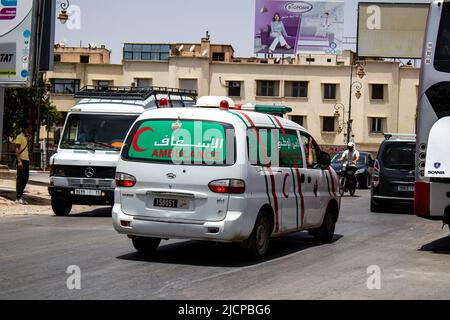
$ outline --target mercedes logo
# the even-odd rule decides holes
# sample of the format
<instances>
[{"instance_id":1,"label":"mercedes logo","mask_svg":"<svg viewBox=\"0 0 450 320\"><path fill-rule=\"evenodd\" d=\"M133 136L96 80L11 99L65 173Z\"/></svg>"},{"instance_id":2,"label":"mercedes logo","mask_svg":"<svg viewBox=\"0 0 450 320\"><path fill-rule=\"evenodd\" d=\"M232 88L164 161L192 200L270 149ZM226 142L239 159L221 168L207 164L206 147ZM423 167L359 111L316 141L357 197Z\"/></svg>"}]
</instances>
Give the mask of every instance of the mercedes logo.
<instances>
[{"instance_id":1,"label":"mercedes logo","mask_svg":"<svg viewBox=\"0 0 450 320\"><path fill-rule=\"evenodd\" d=\"M92 178L94 176L95 172L93 168L91 167L90 167L86 169L85 172L85 176L88 178Z\"/></svg>"},{"instance_id":2,"label":"mercedes logo","mask_svg":"<svg viewBox=\"0 0 450 320\"><path fill-rule=\"evenodd\" d=\"M176 177L176 175L172 173L169 173L166 175L168 179L175 179Z\"/></svg>"}]
</instances>

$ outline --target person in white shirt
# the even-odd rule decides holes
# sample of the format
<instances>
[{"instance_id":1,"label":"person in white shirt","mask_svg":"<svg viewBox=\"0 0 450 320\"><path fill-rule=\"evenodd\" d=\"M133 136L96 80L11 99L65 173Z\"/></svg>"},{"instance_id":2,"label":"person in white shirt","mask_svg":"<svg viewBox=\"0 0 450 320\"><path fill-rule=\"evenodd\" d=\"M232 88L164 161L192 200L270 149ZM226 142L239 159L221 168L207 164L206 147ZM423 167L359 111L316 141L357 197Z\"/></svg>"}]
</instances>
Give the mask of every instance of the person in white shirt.
<instances>
[{"instance_id":1,"label":"person in white shirt","mask_svg":"<svg viewBox=\"0 0 450 320\"><path fill-rule=\"evenodd\" d=\"M348 148L343 154L339 161L341 162L344 161L346 162L350 162L354 165L356 165L359 160L360 156L359 152L355 147L355 143L351 142L348 144Z\"/></svg>"}]
</instances>

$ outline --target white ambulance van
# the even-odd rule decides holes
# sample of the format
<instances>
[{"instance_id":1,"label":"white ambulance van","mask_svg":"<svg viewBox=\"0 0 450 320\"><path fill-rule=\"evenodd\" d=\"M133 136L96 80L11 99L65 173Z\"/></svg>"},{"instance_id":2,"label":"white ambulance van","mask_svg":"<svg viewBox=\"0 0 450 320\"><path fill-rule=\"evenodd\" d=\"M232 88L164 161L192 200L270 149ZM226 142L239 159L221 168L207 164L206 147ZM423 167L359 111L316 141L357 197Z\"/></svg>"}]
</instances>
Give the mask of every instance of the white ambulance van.
<instances>
[{"instance_id":1,"label":"white ambulance van","mask_svg":"<svg viewBox=\"0 0 450 320\"><path fill-rule=\"evenodd\" d=\"M330 155L321 151L317 143L304 128L286 119L267 114L235 109L232 99L221 97L203 97L198 100L197 108L173 109L160 109L146 112L139 117L128 134L117 167L113 225L118 232L129 236L138 252L149 254L156 250L161 240L170 238L204 240L219 242L237 242L248 249L256 259L266 255L270 237L306 230L311 232L319 242L325 243L332 242L340 208L338 177L330 166Z\"/></svg>"}]
</instances>

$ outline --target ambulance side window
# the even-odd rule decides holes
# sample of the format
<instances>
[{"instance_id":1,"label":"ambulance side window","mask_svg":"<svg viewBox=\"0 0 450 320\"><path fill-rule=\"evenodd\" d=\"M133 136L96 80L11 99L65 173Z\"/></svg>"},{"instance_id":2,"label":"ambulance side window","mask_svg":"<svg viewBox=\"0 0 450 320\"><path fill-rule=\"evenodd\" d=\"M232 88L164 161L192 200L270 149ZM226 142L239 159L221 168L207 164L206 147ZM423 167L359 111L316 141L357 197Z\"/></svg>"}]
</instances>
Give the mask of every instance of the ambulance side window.
<instances>
[{"instance_id":1,"label":"ambulance side window","mask_svg":"<svg viewBox=\"0 0 450 320\"><path fill-rule=\"evenodd\" d=\"M308 170L309 169L319 169L320 157L320 148L311 136L307 134L302 132L301 134L302 142L304 146L305 153L307 165Z\"/></svg>"},{"instance_id":2,"label":"ambulance side window","mask_svg":"<svg viewBox=\"0 0 450 320\"><path fill-rule=\"evenodd\" d=\"M275 150L276 153L277 144L275 139L272 133L272 129L268 128L252 128L247 131L247 141L248 153L249 161L251 165L262 166L274 166L272 154Z\"/></svg>"},{"instance_id":3,"label":"ambulance side window","mask_svg":"<svg viewBox=\"0 0 450 320\"><path fill-rule=\"evenodd\" d=\"M302 149L301 151L302 144L300 140L296 131L292 130L287 130L284 136L281 132L279 135L279 151L280 167L284 167L303 168L303 162Z\"/></svg>"}]
</instances>

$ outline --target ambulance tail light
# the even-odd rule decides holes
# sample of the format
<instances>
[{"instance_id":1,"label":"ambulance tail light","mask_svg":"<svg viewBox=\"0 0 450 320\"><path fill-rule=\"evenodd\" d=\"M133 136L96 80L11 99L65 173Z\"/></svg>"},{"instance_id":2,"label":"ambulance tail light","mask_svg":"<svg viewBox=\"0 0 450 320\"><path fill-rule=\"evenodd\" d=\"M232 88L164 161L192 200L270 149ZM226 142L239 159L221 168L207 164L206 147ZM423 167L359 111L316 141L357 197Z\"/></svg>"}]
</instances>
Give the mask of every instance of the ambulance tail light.
<instances>
[{"instance_id":1,"label":"ambulance tail light","mask_svg":"<svg viewBox=\"0 0 450 320\"><path fill-rule=\"evenodd\" d=\"M122 173L116 173L116 177L115 178L117 187L130 188L134 187L136 184L136 178L133 176L128 174Z\"/></svg>"},{"instance_id":2,"label":"ambulance tail light","mask_svg":"<svg viewBox=\"0 0 450 320\"><path fill-rule=\"evenodd\" d=\"M211 191L215 193L234 194L241 194L245 193L245 182L241 180L235 179L225 179L221 180L217 180L210 182L208 186Z\"/></svg>"},{"instance_id":3,"label":"ambulance tail light","mask_svg":"<svg viewBox=\"0 0 450 320\"><path fill-rule=\"evenodd\" d=\"M374 187L378 187L380 182L380 164L378 160L376 160L374 165L373 176L373 185Z\"/></svg>"},{"instance_id":4,"label":"ambulance tail light","mask_svg":"<svg viewBox=\"0 0 450 320\"><path fill-rule=\"evenodd\" d=\"M415 184L415 198L414 200L415 214L420 217L428 217L430 214L430 183L425 181L417 181Z\"/></svg>"}]
</instances>

